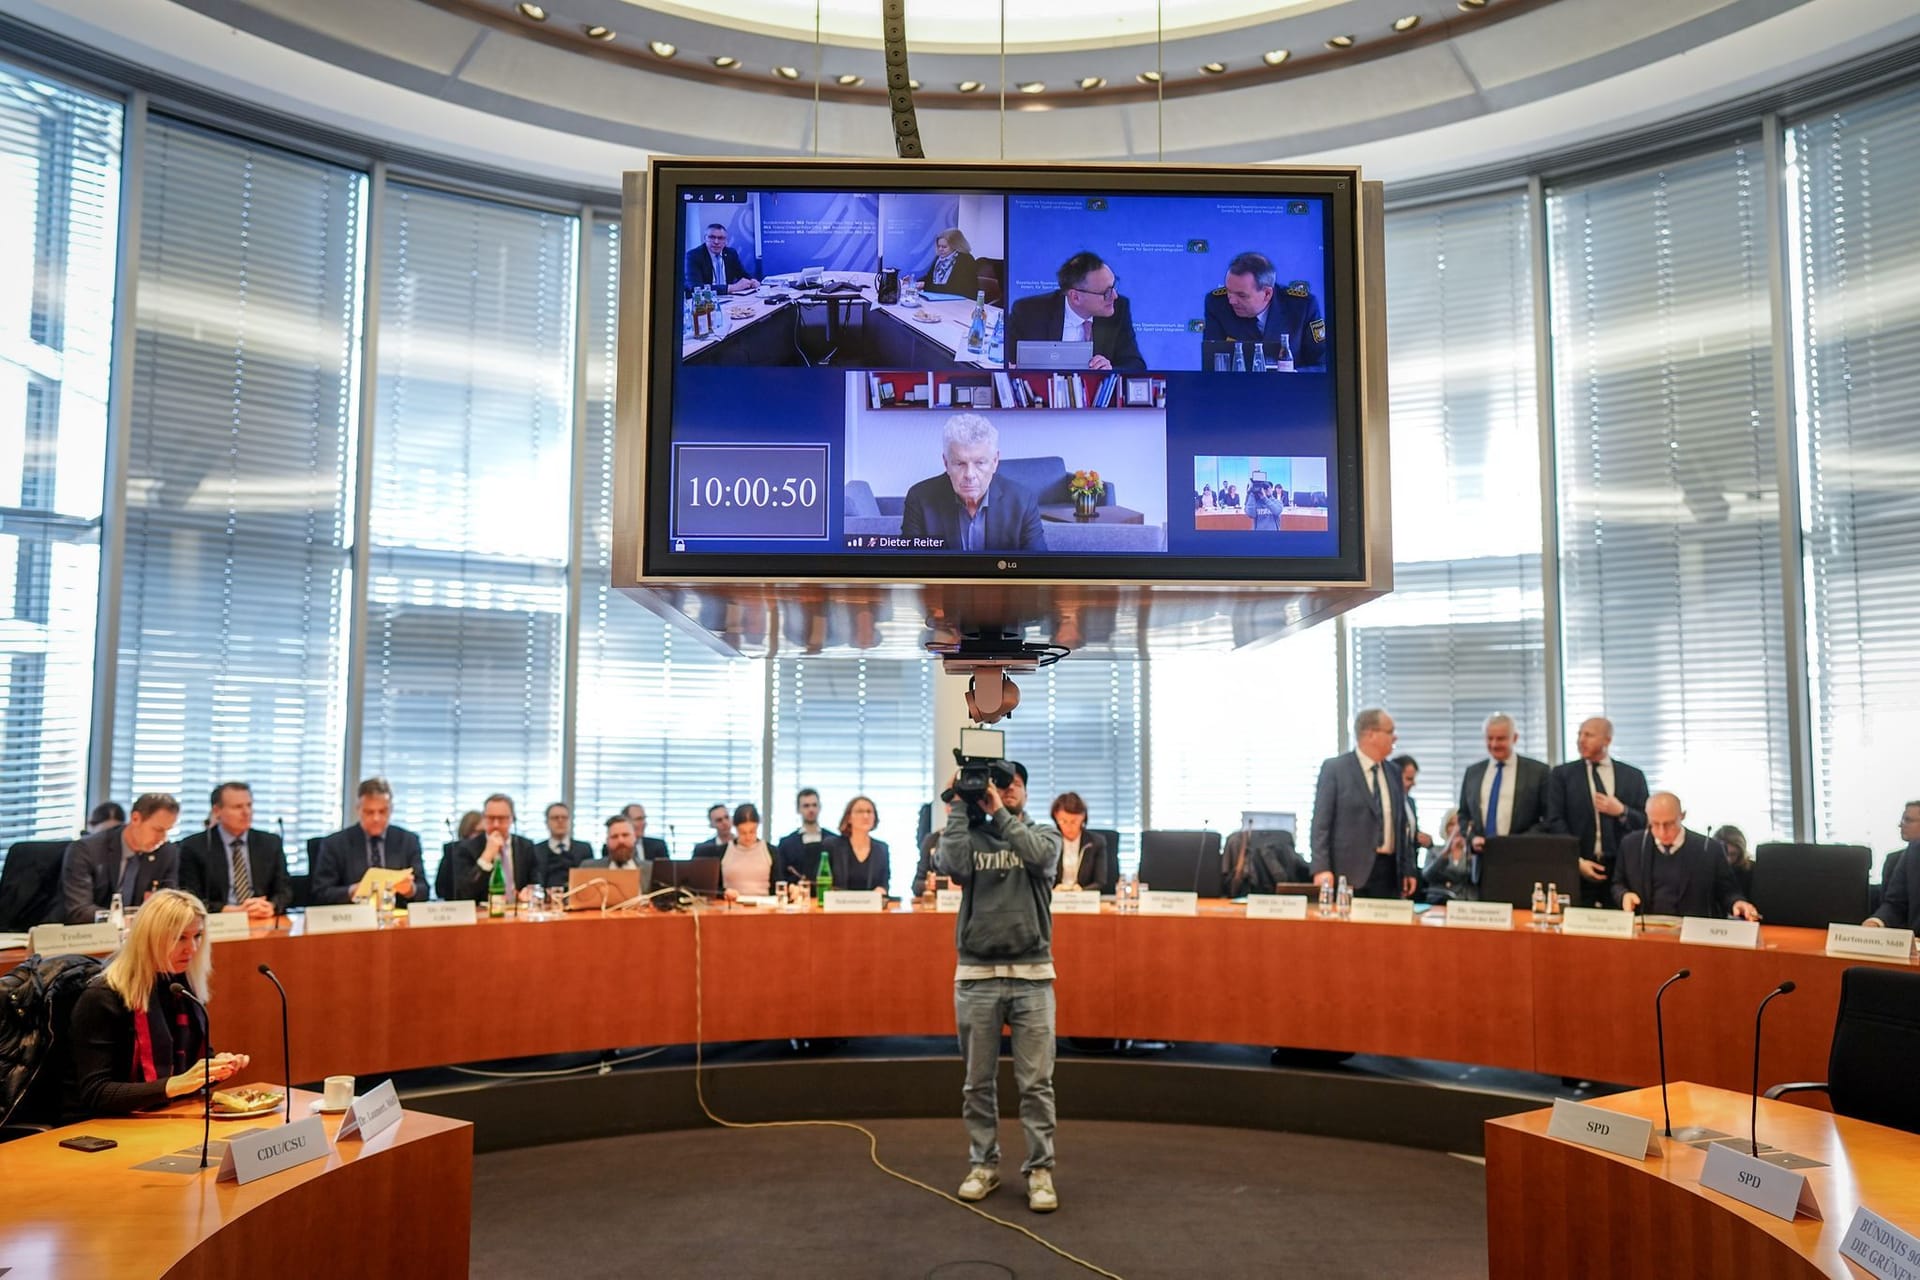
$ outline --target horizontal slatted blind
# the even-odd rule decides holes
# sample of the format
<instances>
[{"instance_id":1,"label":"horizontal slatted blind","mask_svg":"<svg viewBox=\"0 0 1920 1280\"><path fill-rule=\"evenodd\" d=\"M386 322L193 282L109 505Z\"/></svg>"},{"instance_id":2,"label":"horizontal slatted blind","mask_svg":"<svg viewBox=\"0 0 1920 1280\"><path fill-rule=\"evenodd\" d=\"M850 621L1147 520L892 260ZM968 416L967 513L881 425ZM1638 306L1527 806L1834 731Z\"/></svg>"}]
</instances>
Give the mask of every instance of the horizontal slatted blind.
<instances>
[{"instance_id":1,"label":"horizontal slatted blind","mask_svg":"<svg viewBox=\"0 0 1920 1280\"><path fill-rule=\"evenodd\" d=\"M1550 193L1554 366L1568 736L1585 715L1606 714L1614 721L1616 754L1645 770L1653 787L1679 793L1696 828L1736 822L1756 841L1791 832L1778 501L1772 404L1770 325L1763 209L1765 167L1757 146L1735 146L1658 167Z\"/></svg>"},{"instance_id":2,"label":"horizontal slatted blind","mask_svg":"<svg viewBox=\"0 0 1920 1280\"><path fill-rule=\"evenodd\" d=\"M1027 766L1030 775L1028 815L1036 821L1047 821L1053 799L1066 790L1078 793L1088 806L1088 826L1120 832L1118 855L1130 863L1137 855L1143 796L1141 789L1142 741L1141 668L1138 662L1069 658L1016 681L1021 689L1021 705L999 727L1006 731L1007 753Z\"/></svg>"},{"instance_id":3,"label":"horizontal slatted blind","mask_svg":"<svg viewBox=\"0 0 1920 1280\"><path fill-rule=\"evenodd\" d=\"M113 775L118 799L156 789L180 796L182 830L198 830L211 786L228 779L250 782L261 826L283 822L290 838L327 830L338 812L344 689L345 589L356 407L357 318L363 267L363 175L155 115L148 121L132 416ZM288 851L297 871L305 856L297 838Z\"/></svg>"}]
</instances>

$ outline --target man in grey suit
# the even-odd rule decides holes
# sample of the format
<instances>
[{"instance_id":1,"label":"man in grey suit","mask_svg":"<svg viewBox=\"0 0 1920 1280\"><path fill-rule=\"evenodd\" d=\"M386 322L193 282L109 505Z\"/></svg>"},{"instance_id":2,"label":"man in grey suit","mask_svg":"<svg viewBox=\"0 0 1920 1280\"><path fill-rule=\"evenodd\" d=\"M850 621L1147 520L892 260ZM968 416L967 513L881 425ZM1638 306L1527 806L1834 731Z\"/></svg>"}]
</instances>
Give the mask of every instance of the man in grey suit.
<instances>
[{"instance_id":1,"label":"man in grey suit","mask_svg":"<svg viewBox=\"0 0 1920 1280\"><path fill-rule=\"evenodd\" d=\"M1484 847L1486 837L1532 833L1544 829L1546 818L1546 792L1551 768L1544 762L1516 754L1517 729L1512 716L1498 711L1485 721L1484 731L1488 757L1467 768L1457 803L1461 828L1476 853Z\"/></svg>"},{"instance_id":2,"label":"man in grey suit","mask_svg":"<svg viewBox=\"0 0 1920 1280\"><path fill-rule=\"evenodd\" d=\"M64 853L61 870L63 919L69 924L92 924L96 911L110 908L112 895L120 892L125 908L135 910L153 889L179 887L179 849L166 838L178 818L181 807L171 794L147 793L135 800L129 820L72 842Z\"/></svg>"},{"instance_id":3,"label":"man in grey suit","mask_svg":"<svg viewBox=\"0 0 1920 1280\"><path fill-rule=\"evenodd\" d=\"M1414 843L1398 771L1387 764L1396 739L1393 719L1382 709L1361 710L1354 721L1356 751L1324 760L1318 778L1311 832L1313 878L1317 884L1332 884L1336 875L1345 876L1357 896L1386 898L1409 897L1416 887Z\"/></svg>"}]
</instances>

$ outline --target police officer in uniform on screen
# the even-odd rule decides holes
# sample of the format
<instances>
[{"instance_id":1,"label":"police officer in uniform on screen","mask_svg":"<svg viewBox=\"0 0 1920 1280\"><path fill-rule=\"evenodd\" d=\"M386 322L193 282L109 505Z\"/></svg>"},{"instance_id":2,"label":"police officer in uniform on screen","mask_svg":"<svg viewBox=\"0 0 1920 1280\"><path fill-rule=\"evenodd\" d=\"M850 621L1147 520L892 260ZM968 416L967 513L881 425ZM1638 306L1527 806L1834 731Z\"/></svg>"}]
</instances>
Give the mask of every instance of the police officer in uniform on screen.
<instances>
[{"instance_id":1,"label":"police officer in uniform on screen","mask_svg":"<svg viewBox=\"0 0 1920 1280\"><path fill-rule=\"evenodd\" d=\"M1224 285L1211 291L1204 300L1204 342L1235 341L1264 344L1268 360L1276 359L1280 336L1286 336L1295 370L1324 368L1326 349L1326 330L1320 304L1305 281L1293 281L1283 291L1277 287L1276 269L1270 258L1256 252L1240 253L1229 263Z\"/></svg>"}]
</instances>

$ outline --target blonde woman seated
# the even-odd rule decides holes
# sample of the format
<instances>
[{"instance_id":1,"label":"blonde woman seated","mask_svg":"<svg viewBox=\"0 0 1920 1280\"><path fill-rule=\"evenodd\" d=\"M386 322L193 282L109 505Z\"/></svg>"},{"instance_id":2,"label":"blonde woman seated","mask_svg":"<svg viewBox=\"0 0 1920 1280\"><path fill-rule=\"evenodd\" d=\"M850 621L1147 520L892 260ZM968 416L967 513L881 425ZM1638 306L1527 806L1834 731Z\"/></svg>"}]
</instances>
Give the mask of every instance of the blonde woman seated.
<instances>
[{"instance_id":1,"label":"blonde woman seated","mask_svg":"<svg viewBox=\"0 0 1920 1280\"><path fill-rule=\"evenodd\" d=\"M877 827L877 808L869 797L855 796L845 807L839 826L840 836L829 842L828 855L836 890L887 890L890 883L890 852L887 843L872 838L871 832Z\"/></svg>"},{"instance_id":2,"label":"blonde woman seated","mask_svg":"<svg viewBox=\"0 0 1920 1280\"><path fill-rule=\"evenodd\" d=\"M174 888L156 891L139 910L128 939L75 1002L69 1032L72 1075L66 1088L65 1109L70 1118L120 1115L158 1107L201 1090L208 1082L206 1012L192 999L174 995L170 987L180 983L202 1001L210 999L211 949L205 938L206 909L197 897ZM249 1066L248 1055L220 1053L211 1058L211 1081L217 1085Z\"/></svg>"}]
</instances>

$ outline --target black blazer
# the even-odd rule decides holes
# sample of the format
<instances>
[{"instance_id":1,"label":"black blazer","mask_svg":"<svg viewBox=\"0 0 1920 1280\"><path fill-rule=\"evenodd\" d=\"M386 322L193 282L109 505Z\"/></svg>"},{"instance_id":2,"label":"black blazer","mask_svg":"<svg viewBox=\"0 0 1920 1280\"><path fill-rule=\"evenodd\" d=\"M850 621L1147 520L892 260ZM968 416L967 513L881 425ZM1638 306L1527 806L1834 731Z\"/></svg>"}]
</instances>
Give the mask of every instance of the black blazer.
<instances>
[{"instance_id":1,"label":"black blazer","mask_svg":"<svg viewBox=\"0 0 1920 1280\"><path fill-rule=\"evenodd\" d=\"M110 908L112 895L120 889L123 826L116 826L76 840L67 846L61 869L63 919L69 924L92 924L96 911ZM130 909L138 906L153 889L179 887L179 846L167 841L149 854L134 857L133 896L123 904Z\"/></svg>"},{"instance_id":2,"label":"black blazer","mask_svg":"<svg viewBox=\"0 0 1920 1280\"><path fill-rule=\"evenodd\" d=\"M988 486L983 552L1014 550L1045 550L1045 540L1038 508L1029 494L996 474ZM943 539L945 551L960 551L964 509L945 472L912 485L904 499L901 537Z\"/></svg>"},{"instance_id":3,"label":"black blazer","mask_svg":"<svg viewBox=\"0 0 1920 1280\"><path fill-rule=\"evenodd\" d=\"M1511 827L1501 835L1526 834L1540 831L1547 822L1547 789L1551 770L1544 762L1516 754L1502 781L1503 789L1512 788ZM1488 829L1481 798L1487 774L1492 765L1491 758L1485 758L1468 767L1464 776L1457 807L1463 833L1470 839L1485 835Z\"/></svg>"},{"instance_id":4,"label":"black blazer","mask_svg":"<svg viewBox=\"0 0 1920 1280\"><path fill-rule=\"evenodd\" d=\"M542 884L548 887L566 887L568 883L568 873L570 869L580 866L593 857L592 847L587 843L577 840L570 840L567 852L556 859L550 838L535 844L535 851Z\"/></svg>"},{"instance_id":5,"label":"black blazer","mask_svg":"<svg viewBox=\"0 0 1920 1280\"><path fill-rule=\"evenodd\" d=\"M451 866L450 881L454 898L481 902L487 901L491 880L491 869L482 869L478 861L486 850L486 834L482 831L457 844L448 855ZM532 842L525 837L516 834L510 837L513 883L516 897L519 889L548 882L542 878L547 862ZM564 884L567 878L562 870L559 881Z\"/></svg>"},{"instance_id":6,"label":"black blazer","mask_svg":"<svg viewBox=\"0 0 1920 1280\"><path fill-rule=\"evenodd\" d=\"M696 845L691 852L691 858L723 858L728 844L715 838L704 841Z\"/></svg>"},{"instance_id":7,"label":"black blazer","mask_svg":"<svg viewBox=\"0 0 1920 1280\"><path fill-rule=\"evenodd\" d=\"M1014 363L1020 341L1061 341L1066 310L1064 292L1057 290L1050 293L1018 299L1007 313L1007 339L1009 362ZM1129 299L1117 296L1113 316L1093 318L1092 337L1094 353L1107 358L1114 370L1124 372L1146 372L1147 364L1138 346L1131 319Z\"/></svg>"},{"instance_id":8,"label":"black blazer","mask_svg":"<svg viewBox=\"0 0 1920 1280\"><path fill-rule=\"evenodd\" d=\"M166 1105L166 1080L175 1073L176 998L170 992L171 975L159 976L147 1012L156 1080L139 1082L135 1066L134 1014L114 990L96 976L74 1003L67 1042L69 1075L63 1083L63 1112L68 1119L120 1115ZM202 1058L208 1030L205 1011L185 1000L188 1022L186 1044L179 1047L188 1064Z\"/></svg>"},{"instance_id":9,"label":"black blazer","mask_svg":"<svg viewBox=\"0 0 1920 1280\"><path fill-rule=\"evenodd\" d=\"M1610 887L1615 906L1621 905L1625 892L1640 894L1642 913L1721 917L1730 916L1734 903L1746 900L1739 888L1722 843L1687 829L1678 851L1672 856L1680 861L1684 883L1677 903L1657 904L1652 899L1653 859L1661 856L1649 831L1635 831L1622 840Z\"/></svg>"},{"instance_id":10,"label":"black blazer","mask_svg":"<svg viewBox=\"0 0 1920 1280\"><path fill-rule=\"evenodd\" d=\"M890 852L885 841L870 837L869 858L863 863L856 859L846 837L833 835L826 844L833 877L833 888L837 890L869 890L876 888L890 891Z\"/></svg>"},{"instance_id":11,"label":"black blazer","mask_svg":"<svg viewBox=\"0 0 1920 1280\"><path fill-rule=\"evenodd\" d=\"M1103 838L1098 834L1084 828L1081 839L1081 854L1075 883L1080 887L1101 890L1105 883L1106 861L1108 855ZM1061 884L1065 860L1063 835L1060 865L1056 868L1055 885Z\"/></svg>"},{"instance_id":12,"label":"black blazer","mask_svg":"<svg viewBox=\"0 0 1920 1280\"><path fill-rule=\"evenodd\" d=\"M231 886L231 871L226 851L227 837L217 824L180 842L180 887L198 896L211 912L220 911L227 902ZM292 889L282 842L277 834L250 828L245 836L253 895L269 899L277 914L285 914L292 901Z\"/></svg>"},{"instance_id":13,"label":"black blazer","mask_svg":"<svg viewBox=\"0 0 1920 1280\"><path fill-rule=\"evenodd\" d=\"M943 284L934 282L934 270L937 259L929 261L927 267L916 276L923 292L940 292L957 294L970 299L974 299L979 291L977 265L972 253L961 252L956 255L948 280Z\"/></svg>"},{"instance_id":14,"label":"black blazer","mask_svg":"<svg viewBox=\"0 0 1920 1280\"><path fill-rule=\"evenodd\" d=\"M803 880L811 881L817 877L820 855L828 850L829 843L835 838L831 830L822 828L822 841L807 843L802 837L802 832L798 829L781 838L776 847L775 870L776 880L793 883Z\"/></svg>"},{"instance_id":15,"label":"black blazer","mask_svg":"<svg viewBox=\"0 0 1920 1280\"><path fill-rule=\"evenodd\" d=\"M311 901L316 905L342 905L351 902L352 892L369 867L369 846L366 831L357 823L322 838L317 852L309 880ZM404 906L416 901L427 901L431 896L430 882L425 873L422 850L417 834L391 824L382 837L385 867L394 869L411 868L416 891L411 895L396 895L396 904Z\"/></svg>"},{"instance_id":16,"label":"black blazer","mask_svg":"<svg viewBox=\"0 0 1920 1280\"><path fill-rule=\"evenodd\" d=\"M1920 841L1914 841L1898 858L1889 874L1883 878L1881 903L1873 917L1894 928L1920 928Z\"/></svg>"},{"instance_id":17,"label":"black blazer","mask_svg":"<svg viewBox=\"0 0 1920 1280\"><path fill-rule=\"evenodd\" d=\"M1248 343L1260 342L1276 349L1280 335L1286 335L1295 370L1321 367L1325 362L1325 326L1319 301L1301 284L1297 283L1276 288L1268 307L1265 330L1261 328L1258 318L1242 318L1232 311L1224 286L1214 289L1203 300L1203 342L1231 340ZM1266 354L1271 360L1278 351L1270 348Z\"/></svg>"},{"instance_id":18,"label":"black blazer","mask_svg":"<svg viewBox=\"0 0 1920 1280\"><path fill-rule=\"evenodd\" d=\"M910 887L911 894L917 898L927 892L927 881L930 876L940 874L936 868L938 844L942 834L940 830L932 830L920 840L918 858Z\"/></svg>"},{"instance_id":19,"label":"black blazer","mask_svg":"<svg viewBox=\"0 0 1920 1280\"><path fill-rule=\"evenodd\" d=\"M688 286L714 284L712 258L704 243L688 251L685 257L687 281ZM723 287L743 278L748 275L736 250L730 246L721 253L726 279L720 283Z\"/></svg>"},{"instance_id":20,"label":"black blazer","mask_svg":"<svg viewBox=\"0 0 1920 1280\"><path fill-rule=\"evenodd\" d=\"M671 858L670 851L664 841L654 837L642 837L637 842L635 855L638 860L658 860ZM601 860L609 859L610 855L603 843L600 854Z\"/></svg>"},{"instance_id":21,"label":"black blazer","mask_svg":"<svg viewBox=\"0 0 1920 1280\"><path fill-rule=\"evenodd\" d=\"M1596 816L1588 781L1589 761L1578 758L1552 768L1547 789L1547 829L1554 834L1572 834L1578 839L1580 857L1592 858ZM1635 767L1613 759L1614 791L1627 810L1619 818L1609 817L1599 820L1603 855L1601 860L1610 873L1625 835L1647 828L1645 808L1651 794L1644 774Z\"/></svg>"}]
</instances>

